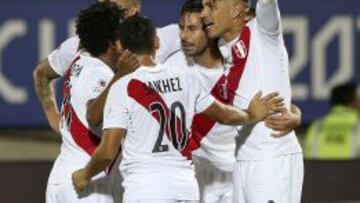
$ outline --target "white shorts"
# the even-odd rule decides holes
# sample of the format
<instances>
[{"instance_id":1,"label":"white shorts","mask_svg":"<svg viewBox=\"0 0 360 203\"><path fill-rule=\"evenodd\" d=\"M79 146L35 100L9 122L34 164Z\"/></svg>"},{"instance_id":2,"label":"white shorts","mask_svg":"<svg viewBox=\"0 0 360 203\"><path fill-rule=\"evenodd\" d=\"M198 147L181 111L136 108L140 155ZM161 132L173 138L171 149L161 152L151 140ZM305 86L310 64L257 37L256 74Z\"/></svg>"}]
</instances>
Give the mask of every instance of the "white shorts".
<instances>
[{"instance_id":1,"label":"white shorts","mask_svg":"<svg viewBox=\"0 0 360 203\"><path fill-rule=\"evenodd\" d=\"M112 194L108 194L101 192L103 191L98 191L99 187L103 188L108 186L103 186L98 182L95 184L91 184L85 193L83 194L79 197L75 191L73 186L72 183L65 183L53 184L49 183L47 186L46 195L46 203L114 203L113 199ZM102 184L109 184L109 181L106 181Z\"/></svg>"},{"instance_id":2,"label":"white shorts","mask_svg":"<svg viewBox=\"0 0 360 203\"><path fill-rule=\"evenodd\" d=\"M288 155L260 161L237 161L234 173L234 196L233 203L301 203L301 197L304 172L303 157L302 153L295 153L297 154Z\"/></svg>"},{"instance_id":3,"label":"white shorts","mask_svg":"<svg viewBox=\"0 0 360 203\"><path fill-rule=\"evenodd\" d=\"M231 172L221 171L214 168L210 169L200 165L201 164L195 164L196 178L198 180L200 191L200 195L201 203L232 203L233 181L233 175Z\"/></svg>"},{"instance_id":4,"label":"white shorts","mask_svg":"<svg viewBox=\"0 0 360 203\"><path fill-rule=\"evenodd\" d=\"M194 201L178 200L169 200L153 199L145 199L143 200L139 200L132 202L123 202L126 203L199 203L199 201Z\"/></svg>"},{"instance_id":5,"label":"white shorts","mask_svg":"<svg viewBox=\"0 0 360 203\"><path fill-rule=\"evenodd\" d=\"M73 185L71 177L73 171L73 166L68 166L66 161L57 160L51 172L48 182L46 192L46 203L113 203L114 201L112 196L112 192L111 183L110 177L102 177L98 178L89 185L85 192L78 197Z\"/></svg>"}]
</instances>

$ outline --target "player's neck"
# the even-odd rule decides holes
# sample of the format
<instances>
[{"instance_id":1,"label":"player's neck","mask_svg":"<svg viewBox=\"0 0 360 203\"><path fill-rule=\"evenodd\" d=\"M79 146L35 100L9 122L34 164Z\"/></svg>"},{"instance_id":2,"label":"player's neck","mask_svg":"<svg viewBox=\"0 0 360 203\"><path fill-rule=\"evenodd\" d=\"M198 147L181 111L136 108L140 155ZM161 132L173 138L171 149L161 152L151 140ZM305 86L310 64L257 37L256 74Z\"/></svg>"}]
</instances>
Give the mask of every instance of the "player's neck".
<instances>
[{"instance_id":1,"label":"player's neck","mask_svg":"<svg viewBox=\"0 0 360 203\"><path fill-rule=\"evenodd\" d=\"M118 70L117 69L116 62L113 58L106 55L102 55L97 58L103 62L114 71Z\"/></svg>"},{"instance_id":2,"label":"player's neck","mask_svg":"<svg viewBox=\"0 0 360 203\"><path fill-rule=\"evenodd\" d=\"M152 55L148 54L144 54L142 55L138 55L139 64L142 66L151 67L152 67L156 66L156 64L154 60L154 57Z\"/></svg>"},{"instance_id":3,"label":"player's neck","mask_svg":"<svg viewBox=\"0 0 360 203\"><path fill-rule=\"evenodd\" d=\"M210 48L211 47L209 47L205 49L203 53L199 54L199 55L194 57L194 62L199 65L205 68L212 69L216 69L222 66L223 61L221 56L220 52L218 53Z\"/></svg>"},{"instance_id":4,"label":"player's neck","mask_svg":"<svg viewBox=\"0 0 360 203\"><path fill-rule=\"evenodd\" d=\"M225 42L230 42L236 39L242 31L245 26L246 25L244 21L240 20L236 21L235 20L233 24L229 29L229 30L223 34L222 38L223 38Z\"/></svg>"}]
</instances>

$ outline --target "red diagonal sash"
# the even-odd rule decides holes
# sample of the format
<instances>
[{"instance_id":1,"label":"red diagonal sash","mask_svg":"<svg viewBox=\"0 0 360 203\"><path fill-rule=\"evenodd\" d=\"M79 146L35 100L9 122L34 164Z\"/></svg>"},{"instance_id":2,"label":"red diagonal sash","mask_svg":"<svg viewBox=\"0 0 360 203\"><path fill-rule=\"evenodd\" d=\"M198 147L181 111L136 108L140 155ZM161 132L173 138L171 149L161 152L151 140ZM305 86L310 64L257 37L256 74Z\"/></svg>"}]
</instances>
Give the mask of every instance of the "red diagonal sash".
<instances>
[{"instance_id":1,"label":"red diagonal sash","mask_svg":"<svg viewBox=\"0 0 360 203\"><path fill-rule=\"evenodd\" d=\"M249 27L245 27L242 32L240 38L232 47L232 56L233 62L229 73L227 77L227 83L226 87L227 91L227 99L223 95L223 88L226 80L226 76L224 75L218 80L211 92L212 96L223 103L232 104L234 100L236 89L238 88L248 57L250 46L250 37L251 35ZM190 149L195 150L199 148L201 140L207 135L216 123L216 122L201 114L197 114L194 118L192 125L191 132L192 130L191 137L189 140Z\"/></svg>"},{"instance_id":2,"label":"red diagonal sash","mask_svg":"<svg viewBox=\"0 0 360 203\"><path fill-rule=\"evenodd\" d=\"M128 95L132 98L139 104L149 111L150 114L160 123L161 121L160 114L154 111L150 111L150 106L155 103L157 103L161 104L164 110L165 110L166 122L165 132L169 140L172 140L171 133L170 125L167 123L170 122L170 111L168 107L161 96L154 90L149 87L144 83L138 80L133 79L129 82L128 87ZM180 136L186 133L185 137L186 135L187 137L189 132L182 132L181 123L186 121L181 121L180 117L176 117L176 127L177 140L181 140ZM186 148L180 151L184 156L188 155L184 152L189 150L186 149Z\"/></svg>"}]
</instances>

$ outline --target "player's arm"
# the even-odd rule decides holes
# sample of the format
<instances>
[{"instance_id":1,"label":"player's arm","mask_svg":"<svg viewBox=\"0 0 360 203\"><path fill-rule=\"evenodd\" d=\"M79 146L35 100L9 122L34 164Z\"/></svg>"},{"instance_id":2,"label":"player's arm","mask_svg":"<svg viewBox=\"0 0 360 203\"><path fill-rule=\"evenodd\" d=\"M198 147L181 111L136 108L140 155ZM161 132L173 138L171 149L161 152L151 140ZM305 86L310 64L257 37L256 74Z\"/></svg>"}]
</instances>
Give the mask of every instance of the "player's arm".
<instances>
[{"instance_id":1,"label":"player's arm","mask_svg":"<svg viewBox=\"0 0 360 203\"><path fill-rule=\"evenodd\" d=\"M109 84L106 88L97 98L89 100L87 103L87 108L86 117L89 124L92 127L98 126L102 121L103 117L103 112L107 96L112 85L115 82L126 75L136 70L139 66L139 64L136 56L130 52L126 50L121 56L118 62L118 69L113 78Z\"/></svg>"},{"instance_id":2,"label":"player's arm","mask_svg":"<svg viewBox=\"0 0 360 203\"><path fill-rule=\"evenodd\" d=\"M279 111L284 108L283 99L278 96L278 93L272 93L265 96L261 98L262 92L258 92L251 101L249 106L247 110L241 110L235 107L223 104L220 102L216 101L208 108L202 113L212 119L222 124L229 125L240 125L259 121L263 120L268 116L274 113Z\"/></svg>"},{"instance_id":3,"label":"player's arm","mask_svg":"<svg viewBox=\"0 0 360 203\"><path fill-rule=\"evenodd\" d=\"M125 137L126 133L126 129L116 128L112 128L104 130L101 142L95 151L90 161L85 168L79 170L73 173L72 177L73 183L77 193L83 192L93 177L106 169L112 162L116 157L121 145L121 140Z\"/></svg>"},{"instance_id":4,"label":"player's arm","mask_svg":"<svg viewBox=\"0 0 360 203\"><path fill-rule=\"evenodd\" d=\"M293 104L292 104L290 110L286 109L286 108L281 111L280 114L271 116L266 119L265 122L266 126L272 129L278 132L272 135L275 137L280 137L284 136L288 134L301 124L302 113L301 112L300 108Z\"/></svg>"},{"instance_id":5,"label":"player's arm","mask_svg":"<svg viewBox=\"0 0 360 203\"><path fill-rule=\"evenodd\" d=\"M127 126L130 118L129 118L127 87L127 81L121 80L113 84L109 92L104 109L104 123L103 121L104 129L103 136L100 144L95 151L91 159L85 168L79 170L73 173L72 180L78 194L84 190L91 180L91 178L100 172L106 169L107 166L115 159L118 152L121 144L121 140L125 137L126 133Z\"/></svg>"},{"instance_id":6,"label":"player's arm","mask_svg":"<svg viewBox=\"0 0 360 203\"><path fill-rule=\"evenodd\" d=\"M258 0L258 2L256 8L256 18L260 28L263 33L274 35L274 34L278 34L280 33L281 23L280 13L277 0Z\"/></svg>"},{"instance_id":7,"label":"player's arm","mask_svg":"<svg viewBox=\"0 0 360 203\"><path fill-rule=\"evenodd\" d=\"M50 65L48 60L46 59L37 66L33 72L33 77L35 89L38 99L41 104L51 128L56 132L59 133L59 124L60 116L59 109L56 102L55 92L54 89L55 89L54 80L60 76L54 71Z\"/></svg>"}]
</instances>

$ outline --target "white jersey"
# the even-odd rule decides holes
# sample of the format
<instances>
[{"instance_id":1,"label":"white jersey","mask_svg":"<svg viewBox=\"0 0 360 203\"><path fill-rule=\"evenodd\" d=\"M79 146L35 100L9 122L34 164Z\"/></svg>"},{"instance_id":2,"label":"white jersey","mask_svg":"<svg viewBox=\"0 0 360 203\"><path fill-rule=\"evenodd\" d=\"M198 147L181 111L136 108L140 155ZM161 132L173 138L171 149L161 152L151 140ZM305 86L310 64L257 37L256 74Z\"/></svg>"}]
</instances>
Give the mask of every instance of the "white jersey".
<instances>
[{"instance_id":1,"label":"white jersey","mask_svg":"<svg viewBox=\"0 0 360 203\"><path fill-rule=\"evenodd\" d=\"M154 67L141 67L133 73L114 83L110 90L104 111L104 129L115 128L127 129L127 134L124 142L123 157L120 167L124 180L123 185L125 189L124 200L159 199L186 200L199 200L198 188L190 158L192 140L189 131L194 115L205 110L214 102L214 98L205 92L201 83L196 80L195 74L191 71L176 67L170 68L163 65L158 65Z\"/></svg>"},{"instance_id":2,"label":"white jersey","mask_svg":"<svg viewBox=\"0 0 360 203\"><path fill-rule=\"evenodd\" d=\"M113 71L104 63L100 60L92 57L85 53L79 53L74 60L69 71L65 74L64 87L63 91L64 95L61 114L60 127L60 131L62 135L62 141L61 152L59 156L63 159L73 163L74 165L83 167L87 164L91 157L91 156L99 142L99 136L102 135L95 130L91 131L86 118L86 105L88 101L99 96L110 82L114 75Z\"/></svg>"},{"instance_id":3,"label":"white jersey","mask_svg":"<svg viewBox=\"0 0 360 203\"><path fill-rule=\"evenodd\" d=\"M48 60L50 65L56 73L62 76L66 73L70 66L73 59L79 48L80 40L78 36L73 37L69 38L62 43L58 48L51 52L48 56ZM170 55L180 49L180 45L179 30L178 25L170 24L170 25L157 29L157 34L159 38L160 42L160 47L157 51L156 58L156 62L161 63L165 61Z\"/></svg>"},{"instance_id":4,"label":"white jersey","mask_svg":"<svg viewBox=\"0 0 360 203\"><path fill-rule=\"evenodd\" d=\"M226 60L229 64L228 77L229 81L228 92L235 92L234 105L242 109L246 109L253 96L260 90L265 94L272 92L279 92L281 97L285 99L286 106L290 109L291 101L291 90L289 74L289 62L288 55L280 28L280 17L276 1L267 1L263 0L258 2L257 11L257 17L249 23L243 30L239 37L221 47L221 51ZM275 132L265 126L264 121L255 125L253 129L248 125L243 126L239 131L238 143L245 143L240 145L237 154L237 159L242 160L260 160L300 152L302 151L294 131L282 138L274 138L270 135Z\"/></svg>"},{"instance_id":5,"label":"white jersey","mask_svg":"<svg viewBox=\"0 0 360 203\"><path fill-rule=\"evenodd\" d=\"M195 119L194 127L201 125L202 128L208 127L208 132L201 135L201 140L199 148L195 148L193 154L193 159L196 164L200 164L205 168L210 170L214 167L222 171L233 171L235 160L234 151L235 153L235 137L237 134L235 127L220 124L214 122L213 125L205 125L199 120ZM218 84L223 84L220 81L224 74L224 69L221 67L214 69L206 68L194 63L191 59L186 57L182 51L179 51L168 59L164 64L170 67L180 65L185 68L190 68L196 71L197 75L197 79L203 83L206 92L215 94L222 90Z\"/></svg>"}]
</instances>

